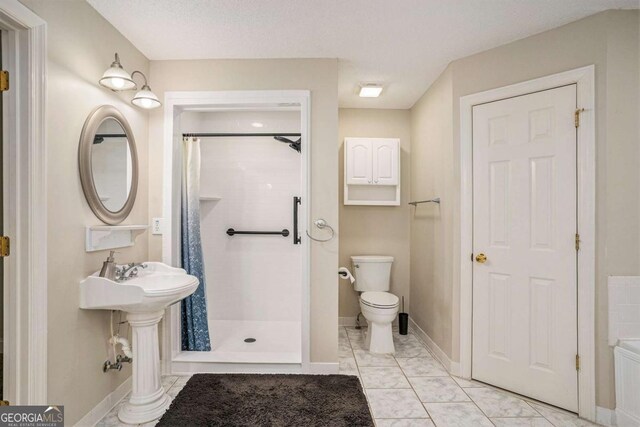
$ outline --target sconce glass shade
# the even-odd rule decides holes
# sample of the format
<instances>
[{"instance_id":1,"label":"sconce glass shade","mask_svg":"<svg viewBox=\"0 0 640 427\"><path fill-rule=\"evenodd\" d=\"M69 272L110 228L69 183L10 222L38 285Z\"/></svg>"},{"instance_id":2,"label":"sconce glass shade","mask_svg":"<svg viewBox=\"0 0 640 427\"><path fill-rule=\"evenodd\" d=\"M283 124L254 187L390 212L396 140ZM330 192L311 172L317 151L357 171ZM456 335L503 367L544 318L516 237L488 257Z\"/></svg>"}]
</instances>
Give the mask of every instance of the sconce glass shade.
<instances>
[{"instance_id":1,"label":"sconce glass shade","mask_svg":"<svg viewBox=\"0 0 640 427\"><path fill-rule=\"evenodd\" d=\"M147 109L152 109L161 106L161 103L156 95L153 93L148 85L144 85L141 90L137 92L131 102L135 105L142 108Z\"/></svg>"},{"instance_id":2,"label":"sconce glass shade","mask_svg":"<svg viewBox=\"0 0 640 427\"><path fill-rule=\"evenodd\" d=\"M111 64L110 68L105 71L102 77L99 81L100 85L115 91L129 90L134 89L136 85L131 76L125 71L120 63L118 54L116 52L115 61Z\"/></svg>"}]
</instances>

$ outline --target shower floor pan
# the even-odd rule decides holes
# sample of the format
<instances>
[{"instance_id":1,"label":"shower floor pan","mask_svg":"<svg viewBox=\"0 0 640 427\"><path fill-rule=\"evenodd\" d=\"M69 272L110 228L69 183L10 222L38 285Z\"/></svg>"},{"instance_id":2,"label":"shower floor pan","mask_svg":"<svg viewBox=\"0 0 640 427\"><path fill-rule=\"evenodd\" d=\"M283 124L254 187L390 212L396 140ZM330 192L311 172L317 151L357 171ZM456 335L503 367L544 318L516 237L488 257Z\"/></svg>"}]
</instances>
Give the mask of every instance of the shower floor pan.
<instances>
[{"instance_id":1,"label":"shower floor pan","mask_svg":"<svg viewBox=\"0 0 640 427\"><path fill-rule=\"evenodd\" d=\"M292 364L301 363L301 323L285 321L252 321L230 320L215 320L209 322L210 336L212 348L211 352L182 352L174 358L174 361L185 362L243 363Z\"/></svg>"}]
</instances>

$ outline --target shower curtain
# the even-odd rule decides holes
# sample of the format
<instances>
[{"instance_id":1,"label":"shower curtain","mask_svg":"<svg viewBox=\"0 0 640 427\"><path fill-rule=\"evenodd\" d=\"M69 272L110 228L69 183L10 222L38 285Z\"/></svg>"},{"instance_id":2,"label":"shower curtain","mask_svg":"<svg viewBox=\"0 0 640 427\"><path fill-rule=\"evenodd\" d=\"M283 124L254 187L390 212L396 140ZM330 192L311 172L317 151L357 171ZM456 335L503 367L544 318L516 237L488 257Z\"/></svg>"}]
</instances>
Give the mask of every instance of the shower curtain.
<instances>
[{"instance_id":1,"label":"shower curtain","mask_svg":"<svg viewBox=\"0 0 640 427\"><path fill-rule=\"evenodd\" d=\"M182 222L182 265L188 274L195 276L200 282L196 291L191 295L183 300L181 305L182 327L182 350L191 351L210 351L211 349L208 327L203 259L200 230L199 192L200 180L200 139L187 137L183 139L183 162L181 218Z\"/></svg>"}]
</instances>

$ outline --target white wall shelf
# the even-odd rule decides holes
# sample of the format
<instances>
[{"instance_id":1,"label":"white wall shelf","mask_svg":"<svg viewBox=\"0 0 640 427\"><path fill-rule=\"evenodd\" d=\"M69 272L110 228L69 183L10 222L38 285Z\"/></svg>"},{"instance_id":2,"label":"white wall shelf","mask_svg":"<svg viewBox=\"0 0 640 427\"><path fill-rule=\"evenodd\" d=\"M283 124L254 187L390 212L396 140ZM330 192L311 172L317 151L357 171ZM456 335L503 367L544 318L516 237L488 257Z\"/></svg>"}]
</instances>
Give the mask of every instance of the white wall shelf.
<instances>
[{"instance_id":1,"label":"white wall shelf","mask_svg":"<svg viewBox=\"0 0 640 427\"><path fill-rule=\"evenodd\" d=\"M86 239L85 248L86 252L92 252L111 249L133 246L137 236L146 231L150 227L147 225L124 225L120 226L96 225L96 226L86 226Z\"/></svg>"},{"instance_id":2,"label":"white wall shelf","mask_svg":"<svg viewBox=\"0 0 640 427\"><path fill-rule=\"evenodd\" d=\"M344 151L345 174L344 179L344 205L352 205L400 206L400 140L396 138L355 138L349 137L345 138Z\"/></svg>"}]
</instances>

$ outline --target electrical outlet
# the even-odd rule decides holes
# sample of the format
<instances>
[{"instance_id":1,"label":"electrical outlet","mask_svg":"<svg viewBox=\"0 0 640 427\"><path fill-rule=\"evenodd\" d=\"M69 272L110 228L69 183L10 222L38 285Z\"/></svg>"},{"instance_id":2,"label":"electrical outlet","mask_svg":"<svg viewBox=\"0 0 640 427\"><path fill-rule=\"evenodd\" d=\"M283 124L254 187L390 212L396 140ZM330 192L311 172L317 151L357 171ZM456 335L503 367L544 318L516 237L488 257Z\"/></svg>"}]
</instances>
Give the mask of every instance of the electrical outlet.
<instances>
[{"instance_id":1,"label":"electrical outlet","mask_svg":"<svg viewBox=\"0 0 640 427\"><path fill-rule=\"evenodd\" d=\"M152 234L155 235L162 235L163 233L162 227L163 223L163 218L153 218L152 221Z\"/></svg>"}]
</instances>

